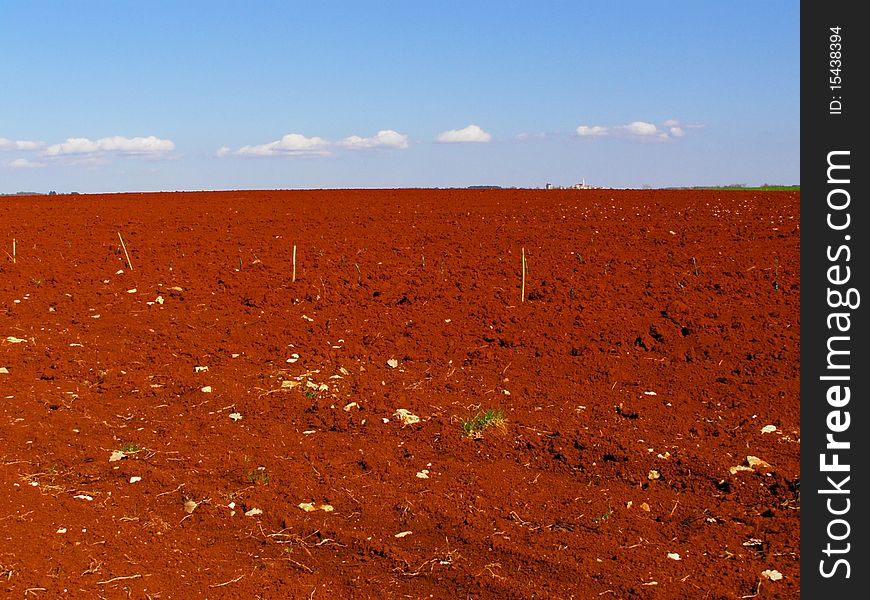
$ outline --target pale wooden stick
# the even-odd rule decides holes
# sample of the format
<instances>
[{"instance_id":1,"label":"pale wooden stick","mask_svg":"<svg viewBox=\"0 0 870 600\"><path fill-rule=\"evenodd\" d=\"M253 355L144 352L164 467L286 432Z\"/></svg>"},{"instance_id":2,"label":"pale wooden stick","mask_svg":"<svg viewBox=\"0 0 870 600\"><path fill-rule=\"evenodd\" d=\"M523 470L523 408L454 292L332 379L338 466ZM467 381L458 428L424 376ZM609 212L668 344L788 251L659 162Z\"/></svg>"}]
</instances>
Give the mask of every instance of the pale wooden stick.
<instances>
[{"instance_id":1,"label":"pale wooden stick","mask_svg":"<svg viewBox=\"0 0 870 600\"><path fill-rule=\"evenodd\" d=\"M524 302L525 298L525 287L526 265L526 260L525 256L524 247L522 249L522 258L521 289L521 302Z\"/></svg>"},{"instance_id":2,"label":"pale wooden stick","mask_svg":"<svg viewBox=\"0 0 870 600\"><path fill-rule=\"evenodd\" d=\"M292 273L292 281L295 282L296 278L296 246L294 243L293 247L292 262L293 262Z\"/></svg>"},{"instance_id":3,"label":"pale wooden stick","mask_svg":"<svg viewBox=\"0 0 870 600\"><path fill-rule=\"evenodd\" d=\"M139 579L143 577L141 574L134 574L136 575L114 577L114 578L104 581L99 581L95 583L102 585L118 581L124 580Z\"/></svg>"},{"instance_id":4,"label":"pale wooden stick","mask_svg":"<svg viewBox=\"0 0 870 600\"><path fill-rule=\"evenodd\" d=\"M13 253L12 257L13 259L13 263L15 264L17 263L16 242L16 241L13 237Z\"/></svg>"},{"instance_id":5,"label":"pale wooden stick","mask_svg":"<svg viewBox=\"0 0 870 600\"><path fill-rule=\"evenodd\" d=\"M123 249L125 254L128 266L131 272L133 269L133 267L128 253L124 242L120 232L118 232L118 235Z\"/></svg>"}]
</instances>

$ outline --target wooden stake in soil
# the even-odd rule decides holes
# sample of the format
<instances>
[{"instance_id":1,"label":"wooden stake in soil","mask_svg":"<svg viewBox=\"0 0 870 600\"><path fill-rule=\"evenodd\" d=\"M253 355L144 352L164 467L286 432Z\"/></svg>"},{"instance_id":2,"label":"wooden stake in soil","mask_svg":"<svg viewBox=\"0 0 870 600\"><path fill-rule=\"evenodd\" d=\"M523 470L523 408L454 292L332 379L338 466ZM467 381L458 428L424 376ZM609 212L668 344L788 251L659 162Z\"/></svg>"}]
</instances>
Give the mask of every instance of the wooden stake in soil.
<instances>
[{"instance_id":1,"label":"wooden stake in soil","mask_svg":"<svg viewBox=\"0 0 870 600\"><path fill-rule=\"evenodd\" d=\"M133 271L133 267L128 253L124 242L120 232L118 232L118 234L122 248L126 257L127 263L130 270L131 271Z\"/></svg>"},{"instance_id":2,"label":"wooden stake in soil","mask_svg":"<svg viewBox=\"0 0 870 600\"><path fill-rule=\"evenodd\" d=\"M522 267L521 278L521 302L524 302L525 298L525 287L526 265L526 260L525 256L524 247L522 249L522 262L521 269Z\"/></svg>"},{"instance_id":3,"label":"wooden stake in soil","mask_svg":"<svg viewBox=\"0 0 870 600\"><path fill-rule=\"evenodd\" d=\"M296 246L294 243L293 247L292 256L292 264L293 262L292 271L292 281L295 282L296 278Z\"/></svg>"},{"instance_id":4,"label":"wooden stake in soil","mask_svg":"<svg viewBox=\"0 0 870 600\"><path fill-rule=\"evenodd\" d=\"M13 264L17 264L16 242L16 239L13 239L13 254L12 256L13 260Z\"/></svg>"}]
</instances>

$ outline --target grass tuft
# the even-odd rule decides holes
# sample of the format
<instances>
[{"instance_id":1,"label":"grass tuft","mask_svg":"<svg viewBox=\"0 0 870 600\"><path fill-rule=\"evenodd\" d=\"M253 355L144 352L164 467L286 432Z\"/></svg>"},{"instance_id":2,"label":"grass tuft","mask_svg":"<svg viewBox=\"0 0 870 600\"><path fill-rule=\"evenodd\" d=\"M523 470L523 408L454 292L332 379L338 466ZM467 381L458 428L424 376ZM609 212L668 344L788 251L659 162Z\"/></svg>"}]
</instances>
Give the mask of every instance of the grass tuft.
<instances>
[{"instance_id":1,"label":"grass tuft","mask_svg":"<svg viewBox=\"0 0 870 600\"><path fill-rule=\"evenodd\" d=\"M504 411L500 409L489 409L478 413L474 416L464 420L462 423L462 430L465 435L476 439L481 437L484 430L493 427L504 429L506 421Z\"/></svg>"},{"instance_id":2,"label":"grass tuft","mask_svg":"<svg viewBox=\"0 0 870 600\"><path fill-rule=\"evenodd\" d=\"M134 454L140 451L141 447L135 443L130 442L123 445L119 448L119 451L125 454Z\"/></svg>"}]
</instances>

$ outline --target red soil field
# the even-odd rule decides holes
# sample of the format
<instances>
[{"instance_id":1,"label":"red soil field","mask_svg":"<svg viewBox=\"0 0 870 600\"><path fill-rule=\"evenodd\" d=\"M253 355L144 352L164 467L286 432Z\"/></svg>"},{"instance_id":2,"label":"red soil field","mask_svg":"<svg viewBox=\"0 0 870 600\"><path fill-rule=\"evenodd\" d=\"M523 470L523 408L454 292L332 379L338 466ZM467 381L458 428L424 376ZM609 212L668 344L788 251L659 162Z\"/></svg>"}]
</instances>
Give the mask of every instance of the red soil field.
<instances>
[{"instance_id":1,"label":"red soil field","mask_svg":"<svg viewBox=\"0 0 870 600\"><path fill-rule=\"evenodd\" d=\"M0 198L0 415L0 590L9 598L578 598L797 598L800 590L799 192L598 190L436 190L266 191ZM405 424L400 408L420 419Z\"/></svg>"}]
</instances>

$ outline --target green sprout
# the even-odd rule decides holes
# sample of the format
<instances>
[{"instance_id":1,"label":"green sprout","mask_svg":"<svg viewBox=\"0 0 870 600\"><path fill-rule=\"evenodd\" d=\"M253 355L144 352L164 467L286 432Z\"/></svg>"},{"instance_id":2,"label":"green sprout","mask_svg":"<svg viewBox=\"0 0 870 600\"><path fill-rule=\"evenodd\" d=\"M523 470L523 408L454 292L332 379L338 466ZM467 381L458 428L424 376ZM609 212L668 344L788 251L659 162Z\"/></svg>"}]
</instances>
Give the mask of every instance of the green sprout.
<instances>
[{"instance_id":1,"label":"green sprout","mask_svg":"<svg viewBox=\"0 0 870 600\"><path fill-rule=\"evenodd\" d=\"M467 436L477 439L481 437L484 430L493 427L504 429L506 420L504 412L500 409L489 409L478 413L474 416L464 420L462 424L463 433Z\"/></svg>"}]
</instances>

